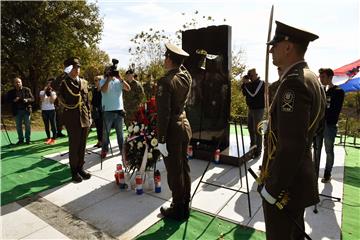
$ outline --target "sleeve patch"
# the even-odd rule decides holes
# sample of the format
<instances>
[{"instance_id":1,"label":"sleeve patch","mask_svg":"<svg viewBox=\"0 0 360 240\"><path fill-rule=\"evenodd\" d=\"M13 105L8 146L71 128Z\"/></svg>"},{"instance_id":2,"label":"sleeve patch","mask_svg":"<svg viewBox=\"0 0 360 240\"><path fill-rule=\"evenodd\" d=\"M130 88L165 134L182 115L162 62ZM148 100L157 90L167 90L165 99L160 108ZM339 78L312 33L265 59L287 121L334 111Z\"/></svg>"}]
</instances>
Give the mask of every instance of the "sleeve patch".
<instances>
[{"instance_id":1,"label":"sleeve patch","mask_svg":"<svg viewBox=\"0 0 360 240\"><path fill-rule=\"evenodd\" d=\"M283 94L281 104L281 111L286 112L293 112L294 108L295 99L295 95L294 91L290 90L288 90Z\"/></svg>"}]
</instances>

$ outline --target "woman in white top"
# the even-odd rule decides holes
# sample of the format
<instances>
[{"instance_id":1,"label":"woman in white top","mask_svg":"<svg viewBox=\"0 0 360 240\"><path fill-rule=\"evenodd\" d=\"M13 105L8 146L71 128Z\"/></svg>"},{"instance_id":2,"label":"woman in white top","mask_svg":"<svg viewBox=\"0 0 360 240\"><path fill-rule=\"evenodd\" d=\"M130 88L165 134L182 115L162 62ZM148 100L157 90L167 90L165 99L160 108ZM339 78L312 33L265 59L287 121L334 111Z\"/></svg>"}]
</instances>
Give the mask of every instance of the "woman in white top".
<instances>
[{"instance_id":1,"label":"woman in white top","mask_svg":"<svg viewBox=\"0 0 360 240\"><path fill-rule=\"evenodd\" d=\"M52 78L47 81L47 85L45 86L44 90L40 91L41 108L42 112L42 117L44 122L46 135L47 135L47 139L45 143L46 144L54 144L55 142L57 130L56 127L56 116L54 103L56 99L56 93L51 87L51 83L53 79L54 78ZM52 135L54 136L50 138L49 124L50 122Z\"/></svg>"}]
</instances>

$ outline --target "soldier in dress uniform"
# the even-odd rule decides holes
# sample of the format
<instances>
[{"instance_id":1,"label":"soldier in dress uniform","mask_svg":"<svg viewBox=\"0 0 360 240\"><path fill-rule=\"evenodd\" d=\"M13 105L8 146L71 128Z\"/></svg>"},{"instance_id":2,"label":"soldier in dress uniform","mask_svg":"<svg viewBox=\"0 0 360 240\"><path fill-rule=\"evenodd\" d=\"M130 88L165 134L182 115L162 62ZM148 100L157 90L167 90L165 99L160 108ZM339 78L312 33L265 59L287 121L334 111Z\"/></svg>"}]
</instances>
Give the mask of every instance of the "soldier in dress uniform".
<instances>
[{"instance_id":1,"label":"soldier in dress uniform","mask_svg":"<svg viewBox=\"0 0 360 240\"><path fill-rule=\"evenodd\" d=\"M89 128L91 124L91 117L90 104L88 96L88 83L86 80L79 78L80 70L80 62L78 58L73 57L65 61L67 63L64 71L68 74L60 83L57 90L60 104L64 107L63 117L63 121L67 130L69 139L69 158L72 177L73 182L77 183L82 181L82 179L87 180L92 176L83 169L86 143Z\"/></svg>"},{"instance_id":2,"label":"soldier in dress uniform","mask_svg":"<svg viewBox=\"0 0 360 240\"><path fill-rule=\"evenodd\" d=\"M191 86L192 79L190 74L182 64L186 56L190 56L184 50L172 44L165 44L167 50L165 54L164 66L167 72L162 78L158 80L158 86L156 96L156 100L158 111L157 126L159 143L158 148L164 157L164 161L167 171L167 176L169 188L172 192L173 202L169 208L161 207L160 212L166 218L171 218L177 220L186 220L189 216L189 209L191 182L190 175L190 169L187 157L187 148L192 134L189 122L186 117L185 109L185 105L189 95Z\"/></svg>"},{"instance_id":3,"label":"soldier in dress uniform","mask_svg":"<svg viewBox=\"0 0 360 240\"><path fill-rule=\"evenodd\" d=\"M263 199L263 206L267 239L281 240L298 239L304 239L304 209L319 202L317 183L312 160L311 149L312 140L318 125L324 114L325 106L325 97L315 74L309 70L308 66L304 59L305 52L310 41L314 41L318 36L312 33L292 27L280 22L276 21L277 26L274 38L266 44L271 45L270 53L272 54L273 64L281 69L280 83L272 100L270 107L268 130L265 137L265 151L262 165L258 190ZM300 229L283 211L283 207L300 226Z\"/></svg>"},{"instance_id":4,"label":"soldier in dress uniform","mask_svg":"<svg viewBox=\"0 0 360 240\"><path fill-rule=\"evenodd\" d=\"M134 70L130 69L126 71L126 75L125 79L128 84L130 85L131 91L126 91L123 93L124 101L124 106L126 113L125 119L125 123L126 127L128 127L131 121L135 120L135 115L139 108L139 105L143 102L145 95L144 90L140 82L134 79Z\"/></svg>"},{"instance_id":5,"label":"soldier in dress uniform","mask_svg":"<svg viewBox=\"0 0 360 240\"><path fill-rule=\"evenodd\" d=\"M62 133L64 123L63 122L63 115L64 107L59 103L59 99L57 97L54 103L55 104L56 118L57 137L65 137L66 135ZM53 89L57 89L56 91L58 90L62 81L63 80L67 77L67 73L63 72L58 76L57 76L55 80L53 81L52 81L51 85ZM71 60L69 59L68 59L63 62L64 69L65 68L69 65L67 61ZM56 94L59 95L58 91Z\"/></svg>"}]
</instances>

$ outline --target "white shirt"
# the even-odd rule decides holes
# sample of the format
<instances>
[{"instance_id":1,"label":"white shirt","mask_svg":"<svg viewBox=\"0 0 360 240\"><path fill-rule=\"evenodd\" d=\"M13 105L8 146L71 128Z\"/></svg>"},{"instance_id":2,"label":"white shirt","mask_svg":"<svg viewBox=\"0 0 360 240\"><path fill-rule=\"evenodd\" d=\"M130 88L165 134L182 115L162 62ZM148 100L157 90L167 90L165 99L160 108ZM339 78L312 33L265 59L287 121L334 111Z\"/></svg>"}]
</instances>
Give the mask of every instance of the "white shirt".
<instances>
[{"instance_id":1,"label":"white shirt","mask_svg":"<svg viewBox=\"0 0 360 240\"><path fill-rule=\"evenodd\" d=\"M49 97L46 95L44 90L40 91L40 97L44 97L42 101L41 102L41 110L55 110L55 108L54 103L51 103L50 99L52 98L50 97L56 98L56 92L54 91L51 92L51 96Z\"/></svg>"}]
</instances>

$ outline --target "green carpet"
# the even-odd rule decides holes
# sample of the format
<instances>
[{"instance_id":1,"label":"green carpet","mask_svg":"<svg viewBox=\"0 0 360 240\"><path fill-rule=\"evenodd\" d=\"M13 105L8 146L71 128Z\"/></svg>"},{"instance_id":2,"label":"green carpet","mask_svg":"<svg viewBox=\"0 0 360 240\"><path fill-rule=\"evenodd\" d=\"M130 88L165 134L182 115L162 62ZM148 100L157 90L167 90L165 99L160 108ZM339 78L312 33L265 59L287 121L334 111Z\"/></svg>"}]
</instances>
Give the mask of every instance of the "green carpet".
<instances>
[{"instance_id":1,"label":"green carpet","mask_svg":"<svg viewBox=\"0 0 360 240\"><path fill-rule=\"evenodd\" d=\"M167 219L163 219L156 223L136 238L139 240L164 239L222 239L265 239L265 233L251 228L247 228L221 219L215 219L211 216L196 211L192 211L188 222L181 223ZM346 147L347 154L345 159L344 188L342 225L342 240L349 240L360 239L360 165L360 150L354 147ZM348 138L346 143L353 143L353 138ZM231 126L231 133L235 133L233 125Z\"/></svg>"},{"instance_id":2,"label":"green carpet","mask_svg":"<svg viewBox=\"0 0 360 240\"><path fill-rule=\"evenodd\" d=\"M68 166L49 159L44 159L43 156L61 151L66 152L68 149L68 138L58 138L55 145L48 145L44 144L46 133L38 131L33 131L31 134L31 140L33 142L29 145L9 145L7 137L2 130L1 143L1 205L7 204L60 185L70 181L71 179L70 171ZM9 136L12 143L17 143L17 135L15 131L9 131ZM89 136L88 143L96 142L96 132L91 132Z\"/></svg>"},{"instance_id":3,"label":"green carpet","mask_svg":"<svg viewBox=\"0 0 360 240\"><path fill-rule=\"evenodd\" d=\"M344 191L343 195L342 230L342 240L349 240L360 239L360 150L353 147L346 147L347 155L346 155L344 175ZM353 142L353 140L349 138L349 142Z\"/></svg>"},{"instance_id":4,"label":"green carpet","mask_svg":"<svg viewBox=\"0 0 360 240\"><path fill-rule=\"evenodd\" d=\"M243 125L242 127L243 135L245 136L249 136L249 134L248 130L247 125ZM236 133L235 129L235 125L233 124L231 124L230 127L230 134L234 134ZM241 137L241 129L239 124L237 124L237 132L239 137Z\"/></svg>"},{"instance_id":5,"label":"green carpet","mask_svg":"<svg viewBox=\"0 0 360 240\"><path fill-rule=\"evenodd\" d=\"M186 222L179 222L167 219L162 219L135 239L140 240L159 240L172 239L176 240L185 239L189 239L193 240L200 239L219 239L223 240L242 239L261 240L265 239L265 233L251 228L247 228L230 222L201 213L197 211L192 211L189 220Z\"/></svg>"}]
</instances>

